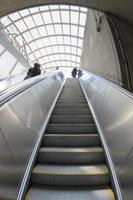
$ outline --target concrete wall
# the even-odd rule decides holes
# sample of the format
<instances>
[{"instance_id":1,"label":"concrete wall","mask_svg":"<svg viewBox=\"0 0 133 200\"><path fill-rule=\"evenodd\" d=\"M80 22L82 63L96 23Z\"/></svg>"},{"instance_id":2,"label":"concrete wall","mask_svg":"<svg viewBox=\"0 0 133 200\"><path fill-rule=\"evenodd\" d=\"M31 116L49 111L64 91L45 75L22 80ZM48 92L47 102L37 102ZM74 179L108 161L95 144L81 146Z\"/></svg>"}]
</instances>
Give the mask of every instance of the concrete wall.
<instances>
[{"instance_id":1,"label":"concrete wall","mask_svg":"<svg viewBox=\"0 0 133 200\"><path fill-rule=\"evenodd\" d=\"M95 17L97 17L102 14L102 13L95 11L90 10L88 13L86 25L84 42L83 45L83 49L81 59L81 67L86 70L96 74L104 77L120 85L122 85L122 81L120 67L118 57L116 50L111 32L108 24L105 18L104 19L102 23L101 31L97 32L96 28L96 24Z\"/></svg>"},{"instance_id":2,"label":"concrete wall","mask_svg":"<svg viewBox=\"0 0 133 200\"><path fill-rule=\"evenodd\" d=\"M118 19L118 18L111 16L112 20L116 27L119 32L120 39L121 39L125 54L126 58L125 69L125 73L127 70L128 74L128 78L127 76L128 81L130 81L131 89L129 90L133 92L133 27L129 24L128 24L123 21ZM122 64L121 62L121 70L123 66L124 69L124 60ZM121 61L121 58L118 59ZM116 40L115 37L114 39ZM118 50L119 52L119 49ZM123 78L124 80L124 77Z\"/></svg>"}]
</instances>

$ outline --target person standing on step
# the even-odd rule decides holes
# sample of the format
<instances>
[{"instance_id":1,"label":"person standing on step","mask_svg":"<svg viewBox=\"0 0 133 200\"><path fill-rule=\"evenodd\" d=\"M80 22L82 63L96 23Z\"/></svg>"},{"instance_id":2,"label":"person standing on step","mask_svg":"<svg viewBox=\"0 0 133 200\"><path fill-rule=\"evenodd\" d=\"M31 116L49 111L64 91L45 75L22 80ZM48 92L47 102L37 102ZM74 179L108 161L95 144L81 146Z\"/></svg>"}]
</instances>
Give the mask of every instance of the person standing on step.
<instances>
[{"instance_id":1,"label":"person standing on step","mask_svg":"<svg viewBox=\"0 0 133 200\"><path fill-rule=\"evenodd\" d=\"M80 68L78 71L78 78L81 78L83 74L83 72Z\"/></svg>"},{"instance_id":2,"label":"person standing on step","mask_svg":"<svg viewBox=\"0 0 133 200\"><path fill-rule=\"evenodd\" d=\"M77 73L78 71L76 67L72 70L71 74L72 72L72 77L75 78L76 78Z\"/></svg>"}]
</instances>

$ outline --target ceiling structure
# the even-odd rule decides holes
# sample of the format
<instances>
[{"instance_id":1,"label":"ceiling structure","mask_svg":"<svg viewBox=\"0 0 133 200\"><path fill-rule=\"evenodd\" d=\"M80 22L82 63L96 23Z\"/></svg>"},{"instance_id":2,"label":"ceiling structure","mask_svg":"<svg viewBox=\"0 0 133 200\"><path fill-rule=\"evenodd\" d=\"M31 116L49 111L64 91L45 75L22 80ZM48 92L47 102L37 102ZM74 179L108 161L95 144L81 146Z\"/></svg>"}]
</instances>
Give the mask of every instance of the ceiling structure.
<instances>
[{"instance_id":1,"label":"ceiling structure","mask_svg":"<svg viewBox=\"0 0 133 200\"><path fill-rule=\"evenodd\" d=\"M118 17L127 21L133 25L133 14L132 10L133 6L133 1L131 0L90 0L67 0L26 0L1 0L0 3L0 16L6 15L15 11L29 7L40 5L49 4L71 4L75 5L84 6L108 12Z\"/></svg>"},{"instance_id":2,"label":"ceiling structure","mask_svg":"<svg viewBox=\"0 0 133 200\"><path fill-rule=\"evenodd\" d=\"M61 67L80 67L80 59L83 41L85 25L86 21L86 17L88 9L83 7L76 6L62 5L49 5L47 6L38 6L31 8L18 11L1 18L1 22L7 32L13 35L22 48L26 50L25 56L29 58L33 62L31 63L38 62L42 65L42 68L47 68L60 66Z\"/></svg>"}]
</instances>

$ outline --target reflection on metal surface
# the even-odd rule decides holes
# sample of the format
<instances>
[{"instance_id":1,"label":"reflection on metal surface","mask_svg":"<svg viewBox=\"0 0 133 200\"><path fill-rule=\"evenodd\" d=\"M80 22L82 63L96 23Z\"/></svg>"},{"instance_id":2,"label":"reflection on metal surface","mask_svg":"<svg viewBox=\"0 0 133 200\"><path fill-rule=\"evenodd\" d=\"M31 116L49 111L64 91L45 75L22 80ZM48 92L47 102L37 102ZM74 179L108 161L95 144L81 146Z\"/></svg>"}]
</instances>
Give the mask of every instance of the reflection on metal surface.
<instances>
[{"instance_id":1,"label":"reflection on metal surface","mask_svg":"<svg viewBox=\"0 0 133 200\"><path fill-rule=\"evenodd\" d=\"M128 121L133 118L133 110L131 113L127 113L121 117L121 118L117 120L109 127L108 127L107 131L110 131L117 128L122 125Z\"/></svg>"},{"instance_id":2,"label":"reflection on metal surface","mask_svg":"<svg viewBox=\"0 0 133 200\"><path fill-rule=\"evenodd\" d=\"M21 93L11 100L5 105L1 107L0 112L0 130L1 128L0 135L0 199L4 200L11 199L16 199L18 193L22 178L24 174L26 167L28 161L35 144L35 142L39 136L41 130L44 122L48 113L57 94L61 87L63 80L59 78L57 73L52 76L48 77L25 91Z\"/></svg>"},{"instance_id":3,"label":"reflection on metal surface","mask_svg":"<svg viewBox=\"0 0 133 200\"><path fill-rule=\"evenodd\" d=\"M104 137L107 144L113 160L117 176L119 180L123 199L129 200L132 199L133 193L133 175L132 171L133 165L133 150L132 152L133 144L133 136L132 132L133 128L133 98L132 94L109 81L106 80L93 74L84 72L86 74L81 79L82 84L93 110ZM92 87L92 78L93 80L93 87Z\"/></svg>"}]
</instances>

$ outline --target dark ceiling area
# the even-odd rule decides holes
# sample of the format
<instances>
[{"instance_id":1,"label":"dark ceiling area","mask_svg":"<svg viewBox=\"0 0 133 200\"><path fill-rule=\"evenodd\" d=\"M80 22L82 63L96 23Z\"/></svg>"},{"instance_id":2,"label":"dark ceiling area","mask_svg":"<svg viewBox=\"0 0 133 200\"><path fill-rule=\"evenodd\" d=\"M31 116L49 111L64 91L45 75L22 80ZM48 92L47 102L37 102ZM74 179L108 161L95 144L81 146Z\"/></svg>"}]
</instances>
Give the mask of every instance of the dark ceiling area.
<instances>
[{"instance_id":1,"label":"dark ceiling area","mask_svg":"<svg viewBox=\"0 0 133 200\"><path fill-rule=\"evenodd\" d=\"M5 15L21 9L38 5L55 4L68 4L79 5L87 7L96 9L107 12L129 23L133 25L133 1L131 0L70 0L72 1L68 0L0 0L0 16L4 16Z\"/></svg>"}]
</instances>

